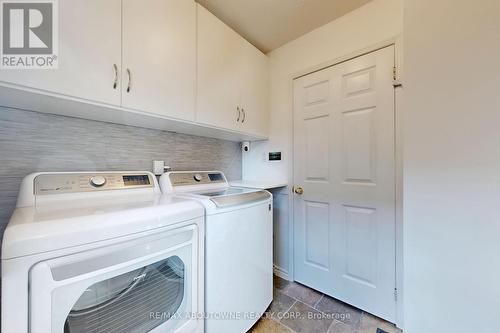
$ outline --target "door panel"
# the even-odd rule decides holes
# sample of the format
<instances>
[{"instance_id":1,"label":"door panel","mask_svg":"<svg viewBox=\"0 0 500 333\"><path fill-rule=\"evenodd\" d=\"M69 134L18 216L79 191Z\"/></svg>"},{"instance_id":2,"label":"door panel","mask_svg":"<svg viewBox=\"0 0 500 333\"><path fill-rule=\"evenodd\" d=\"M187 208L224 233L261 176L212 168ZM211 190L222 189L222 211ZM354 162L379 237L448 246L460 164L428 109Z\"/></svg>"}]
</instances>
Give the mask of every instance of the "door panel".
<instances>
[{"instance_id":1,"label":"door panel","mask_svg":"<svg viewBox=\"0 0 500 333\"><path fill-rule=\"evenodd\" d=\"M390 321L395 319L394 288L395 284L395 179L394 132L394 91L392 85L392 70L394 63L394 47L389 47L303 77L294 81L294 184L304 189L304 195L295 194L295 260L295 279L323 292Z\"/></svg>"},{"instance_id":2,"label":"door panel","mask_svg":"<svg viewBox=\"0 0 500 333\"><path fill-rule=\"evenodd\" d=\"M191 121L195 120L196 40L196 6L193 0L148 0L144 1L128 0L123 0L123 60L122 101L123 107L144 111L160 115ZM132 78L128 77L127 69L129 70ZM130 81L130 91L127 92Z\"/></svg>"},{"instance_id":3,"label":"door panel","mask_svg":"<svg viewBox=\"0 0 500 333\"><path fill-rule=\"evenodd\" d=\"M305 135L305 139L306 177L309 181L315 180L318 181L328 181L329 175L329 148L328 141L321 139L328 135L328 115L312 118L304 119Z\"/></svg>"},{"instance_id":4,"label":"door panel","mask_svg":"<svg viewBox=\"0 0 500 333\"><path fill-rule=\"evenodd\" d=\"M0 81L11 83L48 92L115 105L120 105L120 90L119 83L114 89L115 75L120 79L120 74L115 72L113 64L115 64L118 72L121 66L121 0L66 0L58 1L59 11L59 54L58 69L48 70L0 70Z\"/></svg>"},{"instance_id":5,"label":"door panel","mask_svg":"<svg viewBox=\"0 0 500 333\"><path fill-rule=\"evenodd\" d=\"M374 141L375 131L373 124L373 108L345 112L342 115L343 131L342 146L342 166L344 173L344 182L354 182L373 183L376 175L375 165L376 159L375 153L376 145Z\"/></svg>"},{"instance_id":6,"label":"door panel","mask_svg":"<svg viewBox=\"0 0 500 333\"><path fill-rule=\"evenodd\" d=\"M346 231L344 244L345 248L345 257L346 261L344 277L360 283L365 283L375 287L376 275L375 277L376 267L376 224L376 210L369 208L365 208L348 206L344 206L345 213L344 226Z\"/></svg>"},{"instance_id":7,"label":"door panel","mask_svg":"<svg viewBox=\"0 0 500 333\"><path fill-rule=\"evenodd\" d=\"M319 268L328 269L329 265L329 253L328 248L329 244L329 240L328 236L329 232L329 207L328 203L309 202L305 202L305 214L304 218L305 224L305 238L306 236L305 248L306 252L305 259L308 264L314 266L318 266Z\"/></svg>"}]
</instances>

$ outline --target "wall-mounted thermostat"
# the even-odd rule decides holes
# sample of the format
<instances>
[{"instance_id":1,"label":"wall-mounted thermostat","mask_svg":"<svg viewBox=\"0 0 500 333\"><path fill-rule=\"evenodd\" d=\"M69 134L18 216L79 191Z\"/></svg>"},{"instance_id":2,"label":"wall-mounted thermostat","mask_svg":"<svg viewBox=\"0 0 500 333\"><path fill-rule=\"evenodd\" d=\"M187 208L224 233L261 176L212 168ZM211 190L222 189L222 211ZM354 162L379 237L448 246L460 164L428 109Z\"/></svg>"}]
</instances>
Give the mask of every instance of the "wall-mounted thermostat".
<instances>
[{"instance_id":1,"label":"wall-mounted thermostat","mask_svg":"<svg viewBox=\"0 0 500 333\"><path fill-rule=\"evenodd\" d=\"M280 152L269 152L267 155L267 161L272 162L278 162L282 160L282 153Z\"/></svg>"}]
</instances>

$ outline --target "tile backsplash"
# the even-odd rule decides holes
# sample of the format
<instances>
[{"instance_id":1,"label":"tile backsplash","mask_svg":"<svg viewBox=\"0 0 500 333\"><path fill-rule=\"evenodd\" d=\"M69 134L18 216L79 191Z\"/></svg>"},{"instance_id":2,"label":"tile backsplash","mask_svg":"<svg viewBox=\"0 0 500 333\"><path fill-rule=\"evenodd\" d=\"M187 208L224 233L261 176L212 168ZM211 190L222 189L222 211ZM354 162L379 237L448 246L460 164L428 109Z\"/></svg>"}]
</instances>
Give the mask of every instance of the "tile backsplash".
<instances>
[{"instance_id":1,"label":"tile backsplash","mask_svg":"<svg viewBox=\"0 0 500 333\"><path fill-rule=\"evenodd\" d=\"M104 171L133 170L152 171L152 160L162 160L174 170L222 170L230 180L240 179L242 158L239 143L162 131L54 115L12 109L0 108L0 237L14 208L20 184L23 177L32 172L45 171Z\"/></svg>"}]
</instances>

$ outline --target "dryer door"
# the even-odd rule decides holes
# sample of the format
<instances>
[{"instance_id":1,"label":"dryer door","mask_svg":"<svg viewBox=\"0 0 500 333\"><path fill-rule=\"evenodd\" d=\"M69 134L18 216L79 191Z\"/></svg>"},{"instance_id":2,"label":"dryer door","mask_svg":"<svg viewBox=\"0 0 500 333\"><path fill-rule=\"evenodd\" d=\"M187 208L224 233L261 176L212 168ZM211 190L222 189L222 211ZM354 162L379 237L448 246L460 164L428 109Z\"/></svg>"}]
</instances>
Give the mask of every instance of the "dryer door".
<instances>
[{"instance_id":1,"label":"dryer door","mask_svg":"<svg viewBox=\"0 0 500 333\"><path fill-rule=\"evenodd\" d=\"M198 308L198 273L197 226L190 226L165 233L147 237L124 243L40 263L33 267L30 274L30 320L31 332L74 333L93 332L97 333L130 332L191 332L199 323L190 314L204 310Z\"/></svg>"},{"instance_id":2,"label":"dryer door","mask_svg":"<svg viewBox=\"0 0 500 333\"><path fill-rule=\"evenodd\" d=\"M95 283L87 288L77 301L66 318L64 329L64 333L109 332L148 332L166 322L175 314L180 307L184 299L184 291L186 274L184 262L177 254L132 271ZM159 318L154 318L157 312Z\"/></svg>"}]
</instances>

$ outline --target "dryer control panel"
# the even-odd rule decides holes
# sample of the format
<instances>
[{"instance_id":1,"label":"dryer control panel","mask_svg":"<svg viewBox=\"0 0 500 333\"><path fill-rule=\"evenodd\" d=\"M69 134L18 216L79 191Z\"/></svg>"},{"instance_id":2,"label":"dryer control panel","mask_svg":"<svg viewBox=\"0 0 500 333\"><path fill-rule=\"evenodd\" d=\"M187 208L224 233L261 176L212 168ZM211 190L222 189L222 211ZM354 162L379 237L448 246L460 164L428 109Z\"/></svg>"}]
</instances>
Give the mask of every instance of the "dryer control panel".
<instances>
[{"instance_id":1,"label":"dryer control panel","mask_svg":"<svg viewBox=\"0 0 500 333\"><path fill-rule=\"evenodd\" d=\"M155 184L151 174L145 173L56 173L49 173L36 176L34 180L34 195L44 195L64 193L70 193L87 192L107 190L115 190L135 188L153 188Z\"/></svg>"}]
</instances>

